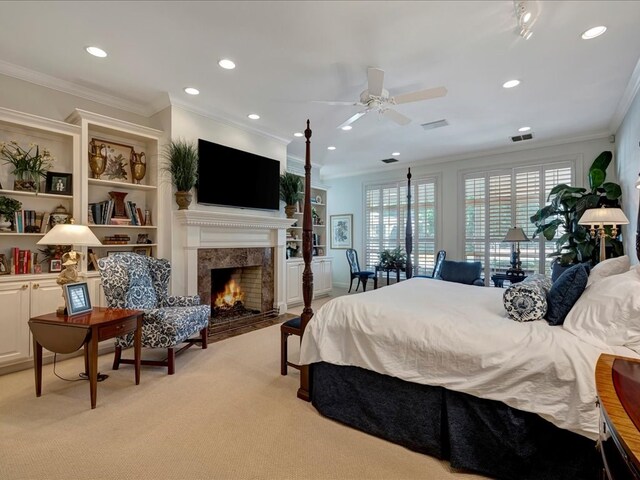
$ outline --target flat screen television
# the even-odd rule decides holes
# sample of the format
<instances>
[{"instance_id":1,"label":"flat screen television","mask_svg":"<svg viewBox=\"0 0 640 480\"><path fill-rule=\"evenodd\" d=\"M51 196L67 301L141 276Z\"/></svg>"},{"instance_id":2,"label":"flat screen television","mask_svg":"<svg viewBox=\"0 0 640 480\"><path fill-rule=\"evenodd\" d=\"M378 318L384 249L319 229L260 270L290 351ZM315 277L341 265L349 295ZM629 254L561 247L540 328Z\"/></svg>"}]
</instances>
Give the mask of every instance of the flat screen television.
<instances>
[{"instance_id":1,"label":"flat screen television","mask_svg":"<svg viewBox=\"0 0 640 480\"><path fill-rule=\"evenodd\" d=\"M198 143L199 164L198 171L197 202L201 204L272 210L280 210L279 189L280 162L276 160L200 139Z\"/></svg>"}]
</instances>

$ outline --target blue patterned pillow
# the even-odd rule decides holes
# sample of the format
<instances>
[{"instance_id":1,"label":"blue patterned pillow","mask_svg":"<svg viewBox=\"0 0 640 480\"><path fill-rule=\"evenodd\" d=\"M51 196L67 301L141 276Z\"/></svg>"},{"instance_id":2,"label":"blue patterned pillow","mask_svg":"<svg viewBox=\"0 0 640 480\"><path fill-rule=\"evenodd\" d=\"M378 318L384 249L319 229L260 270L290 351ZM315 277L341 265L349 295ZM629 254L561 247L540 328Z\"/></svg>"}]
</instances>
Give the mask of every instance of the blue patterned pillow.
<instances>
[{"instance_id":1,"label":"blue patterned pillow","mask_svg":"<svg viewBox=\"0 0 640 480\"><path fill-rule=\"evenodd\" d=\"M589 267L584 264L577 264L564 271L553 284L550 290L547 298L548 302L548 310L545 317L550 325L561 325L571 309L580 297L585 289L588 281L589 271Z\"/></svg>"},{"instance_id":2,"label":"blue patterned pillow","mask_svg":"<svg viewBox=\"0 0 640 480\"><path fill-rule=\"evenodd\" d=\"M543 275L537 274L528 277L523 281L508 288L503 295L503 302L509 318L521 322L538 320L543 318L547 311L547 293L551 287L551 280Z\"/></svg>"}]
</instances>

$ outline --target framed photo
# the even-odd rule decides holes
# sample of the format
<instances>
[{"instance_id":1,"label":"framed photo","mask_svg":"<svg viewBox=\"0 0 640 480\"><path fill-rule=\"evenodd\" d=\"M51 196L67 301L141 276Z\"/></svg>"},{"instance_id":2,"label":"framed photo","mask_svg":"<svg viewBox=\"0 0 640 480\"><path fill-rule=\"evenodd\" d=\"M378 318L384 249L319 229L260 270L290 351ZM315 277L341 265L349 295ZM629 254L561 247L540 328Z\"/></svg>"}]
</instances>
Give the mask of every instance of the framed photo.
<instances>
[{"instance_id":1,"label":"framed photo","mask_svg":"<svg viewBox=\"0 0 640 480\"><path fill-rule=\"evenodd\" d=\"M106 164L105 171L101 175L103 179L118 181L131 181L130 160L135 147L127 145L96 138L92 138L93 142L98 145L104 144L105 146L100 153L106 157Z\"/></svg>"},{"instance_id":2,"label":"framed photo","mask_svg":"<svg viewBox=\"0 0 640 480\"><path fill-rule=\"evenodd\" d=\"M137 247L139 248L134 248L133 251L134 253L145 256L151 256L152 249L150 248L152 247Z\"/></svg>"},{"instance_id":3,"label":"framed photo","mask_svg":"<svg viewBox=\"0 0 640 480\"><path fill-rule=\"evenodd\" d=\"M49 171L46 176L45 193L53 194L66 195L72 195L72 174L68 173L62 173Z\"/></svg>"},{"instance_id":4,"label":"framed photo","mask_svg":"<svg viewBox=\"0 0 640 480\"><path fill-rule=\"evenodd\" d=\"M76 314L85 313L92 310L91 301L89 295L87 282L81 282L79 283L71 283L63 285L64 294L67 312L67 315L71 316Z\"/></svg>"},{"instance_id":5,"label":"framed photo","mask_svg":"<svg viewBox=\"0 0 640 480\"><path fill-rule=\"evenodd\" d=\"M9 274L11 273L9 264L5 254L0 254L0 275Z\"/></svg>"},{"instance_id":6,"label":"framed photo","mask_svg":"<svg viewBox=\"0 0 640 480\"><path fill-rule=\"evenodd\" d=\"M330 215L330 248L335 249L345 249L352 248L353 240L353 214L344 214L340 215Z\"/></svg>"},{"instance_id":7,"label":"framed photo","mask_svg":"<svg viewBox=\"0 0 640 480\"><path fill-rule=\"evenodd\" d=\"M62 270L62 260L60 259L52 259L50 260L49 271L52 272L61 272Z\"/></svg>"}]
</instances>

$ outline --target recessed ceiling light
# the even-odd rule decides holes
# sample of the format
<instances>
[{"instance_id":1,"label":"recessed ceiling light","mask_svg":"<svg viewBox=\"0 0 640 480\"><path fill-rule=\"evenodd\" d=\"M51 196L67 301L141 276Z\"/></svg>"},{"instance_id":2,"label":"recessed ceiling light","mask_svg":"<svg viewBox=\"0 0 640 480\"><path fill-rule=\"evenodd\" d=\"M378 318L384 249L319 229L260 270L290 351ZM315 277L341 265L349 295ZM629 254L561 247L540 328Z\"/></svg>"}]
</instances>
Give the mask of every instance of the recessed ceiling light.
<instances>
[{"instance_id":1,"label":"recessed ceiling light","mask_svg":"<svg viewBox=\"0 0 640 480\"><path fill-rule=\"evenodd\" d=\"M261 117L257 114L253 113L251 114L249 114L248 117L249 118L253 120L261 119L259 118Z\"/></svg>"},{"instance_id":2,"label":"recessed ceiling light","mask_svg":"<svg viewBox=\"0 0 640 480\"><path fill-rule=\"evenodd\" d=\"M303 133L299 132L295 132L294 135L294 137L303 137Z\"/></svg>"},{"instance_id":3,"label":"recessed ceiling light","mask_svg":"<svg viewBox=\"0 0 640 480\"><path fill-rule=\"evenodd\" d=\"M519 82L521 81L513 79L515 80L510 80L506 82L503 84L503 88L512 88L517 86L521 83Z\"/></svg>"},{"instance_id":4,"label":"recessed ceiling light","mask_svg":"<svg viewBox=\"0 0 640 480\"><path fill-rule=\"evenodd\" d=\"M589 29L582 33L581 38L586 40L595 38L605 33L607 29L605 26L597 26Z\"/></svg>"},{"instance_id":5,"label":"recessed ceiling light","mask_svg":"<svg viewBox=\"0 0 640 480\"><path fill-rule=\"evenodd\" d=\"M190 95L197 95L200 93L199 90L193 87L187 87L185 88L184 89L185 93L189 94Z\"/></svg>"},{"instance_id":6,"label":"recessed ceiling light","mask_svg":"<svg viewBox=\"0 0 640 480\"><path fill-rule=\"evenodd\" d=\"M531 127L525 126L527 127L522 127L517 130L520 132L526 132L531 130Z\"/></svg>"},{"instance_id":7,"label":"recessed ceiling light","mask_svg":"<svg viewBox=\"0 0 640 480\"><path fill-rule=\"evenodd\" d=\"M101 58L107 57L107 53L103 50L97 47L93 46L89 46L85 48L87 52L92 55Z\"/></svg>"},{"instance_id":8,"label":"recessed ceiling light","mask_svg":"<svg viewBox=\"0 0 640 480\"><path fill-rule=\"evenodd\" d=\"M348 131L352 129L352 126L351 125L347 125L340 128L344 131Z\"/></svg>"},{"instance_id":9,"label":"recessed ceiling light","mask_svg":"<svg viewBox=\"0 0 640 480\"><path fill-rule=\"evenodd\" d=\"M400 152L394 152L390 155L395 156L399 156L400 154Z\"/></svg>"},{"instance_id":10,"label":"recessed ceiling light","mask_svg":"<svg viewBox=\"0 0 640 480\"><path fill-rule=\"evenodd\" d=\"M221 68L230 70L235 68L236 66L234 62L232 60L228 59L223 59L219 60L218 64Z\"/></svg>"},{"instance_id":11,"label":"recessed ceiling light","mask_svg":"<svg viewBox=\"0 0 640 480\"><path fill-rule=\"evenodd\" d=\"M335 146L330 146L328 147L327 148L327 149L332 151L337 149L336 148Z\"/></svg>"}]
</instances>

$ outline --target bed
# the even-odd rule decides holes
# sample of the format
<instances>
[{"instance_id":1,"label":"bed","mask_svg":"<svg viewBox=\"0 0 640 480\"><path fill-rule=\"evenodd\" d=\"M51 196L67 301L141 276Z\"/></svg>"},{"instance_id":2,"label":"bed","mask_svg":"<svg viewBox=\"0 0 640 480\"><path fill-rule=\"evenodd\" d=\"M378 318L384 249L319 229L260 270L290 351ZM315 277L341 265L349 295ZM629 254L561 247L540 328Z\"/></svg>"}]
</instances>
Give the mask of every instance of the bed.
<instances>
[{"instance_id":1,"label":"bed","mask_svg":"<svg viewBox=\"0 0 640 480\"><path fill-rule=\"evenodd\" d=\"M417 451L449 460L452 466L506 479L596 479L598 456L595 449L599 428L594 376L596 362L602 352L638 358L635 352L623 346L612 347L587 342L562 327L552 327L543 320L521 323L508 319L502 301L503 289L478 287L424 278L412 278L389 287L331 300L314 314L310 307L310 291L302 314L301 379L298 397L311 401L321 414L353 427ZM303 289L312 284L312 276L303 274ZM303 234L303 254L310 249ZM307 139L307 165L309 161L309 129Z\"/></svg>"}]
</instances>

